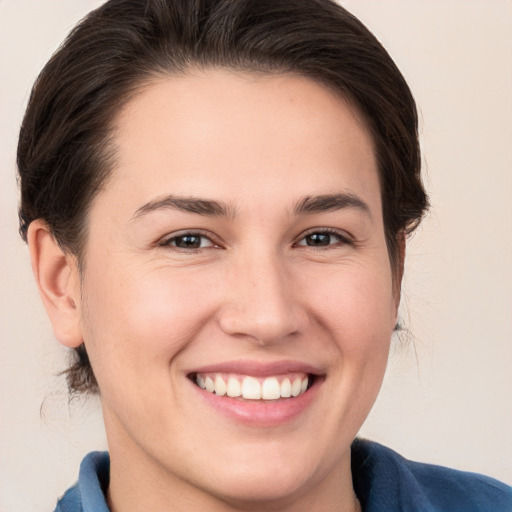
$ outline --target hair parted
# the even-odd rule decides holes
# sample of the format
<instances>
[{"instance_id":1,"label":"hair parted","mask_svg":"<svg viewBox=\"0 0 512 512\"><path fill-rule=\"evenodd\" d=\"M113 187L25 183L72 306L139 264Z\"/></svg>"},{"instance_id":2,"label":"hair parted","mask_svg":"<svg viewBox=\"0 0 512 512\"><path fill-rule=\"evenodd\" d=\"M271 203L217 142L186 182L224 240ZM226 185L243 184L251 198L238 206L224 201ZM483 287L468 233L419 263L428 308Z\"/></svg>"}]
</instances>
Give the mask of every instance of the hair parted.
<instances>
[{"instance_id":1,"label":"hair parted","mask_svg":"<svg viewBox=\"0 0 512 512\"><path fill-rule=\"evenodd\" d=\"M44 219L61 248L76 255L81 267L86 263L83 251L87 233L88 208L114 168L116 159L113 123L118 113L136 92L155 76L181 74L190 69L224 68L257 73L294 73L324 84L352 103L363 116L372 134L380 176L385 234L391 261L395 268L398 260L399 239L416 228L429 204L420 177L421 159L418 138L418 120L416 106L408 85L386 50L359 20L332 0L110 0L84 18L72 31L44 68L34 84L20 132L17 157L21 196L19 212L21 236L26 240L28 226L34 219ZM83 344L74 352L75 360L66 372L70 393L98 392L97 384Z\"/></svg>"}]
</instances>

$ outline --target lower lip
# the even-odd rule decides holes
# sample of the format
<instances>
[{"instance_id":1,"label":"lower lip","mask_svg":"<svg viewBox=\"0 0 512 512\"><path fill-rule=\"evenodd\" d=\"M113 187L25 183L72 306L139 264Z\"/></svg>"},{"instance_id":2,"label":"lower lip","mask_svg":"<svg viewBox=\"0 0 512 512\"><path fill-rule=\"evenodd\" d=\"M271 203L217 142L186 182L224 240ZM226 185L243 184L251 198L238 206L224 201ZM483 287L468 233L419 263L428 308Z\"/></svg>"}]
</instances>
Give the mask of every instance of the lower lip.
<instances>
[{"instance_id":1,"label":"lower lip","mask_svg":"<svg viewBox=\"0 0 512 512\"><path fill-rule=\"evenodd\" d=\"M296 397L269 401L259 400L246 400L224 396L220 396L204 390L191 381L189 381L202 400L215 410L231 419L248 425L259 426L276 426L288 423L299 416L309 408L316 396L323 380L317 376L312 385L307 391Z\"/></svg>"}]
</instances>

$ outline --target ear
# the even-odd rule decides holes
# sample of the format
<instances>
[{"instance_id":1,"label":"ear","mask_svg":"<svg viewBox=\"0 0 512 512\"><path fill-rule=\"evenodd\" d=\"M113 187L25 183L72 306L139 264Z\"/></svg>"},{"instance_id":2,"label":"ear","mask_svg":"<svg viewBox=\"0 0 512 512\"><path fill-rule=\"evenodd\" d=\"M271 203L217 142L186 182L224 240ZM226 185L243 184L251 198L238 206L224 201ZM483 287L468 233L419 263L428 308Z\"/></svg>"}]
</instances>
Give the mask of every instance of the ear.
<instances>
[{"instance_id":1,"label":"ear","mask_svg":"<svg viewBox=\"0 0 512 512\"><path fill-rule=\"evenodd\" d=\"M59 342L68 347L75 348L83 342L80 324L80 313L78 308L80 293L80 282L76 258L70 254L63 251L54 238L45 222L39 219L32 222L29 227L27 237L30 253L32 268L41 297L51 322L54 333Z\"/></svg>"},{"instance_id":2,"label":"ear","mask_svg":"<svg viewBox=\"0 0 512 512\"><path fill-rule=\"evenodd\" d=\"M395 300L395 304L396 316L398 313L398 308L400 303L401 293L401 288L405 262L406 244L406 236L404 231L400 231L397 236L397 260L395 264L394 274L393 279L393 287Z\"/></svg>"}]
</instances>

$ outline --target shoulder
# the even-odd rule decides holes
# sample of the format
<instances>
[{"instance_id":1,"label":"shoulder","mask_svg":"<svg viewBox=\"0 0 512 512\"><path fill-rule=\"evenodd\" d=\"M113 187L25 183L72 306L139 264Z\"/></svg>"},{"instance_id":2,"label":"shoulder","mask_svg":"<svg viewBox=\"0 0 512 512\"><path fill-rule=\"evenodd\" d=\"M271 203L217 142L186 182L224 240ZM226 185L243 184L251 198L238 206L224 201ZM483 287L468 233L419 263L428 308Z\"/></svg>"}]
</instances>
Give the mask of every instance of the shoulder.
<instances>
[{"instance_id":1,"label":"shoulder","mask_svg":"<svg viewBox=\"0 0 512 512\"><path fill-rule=\"evenodd\" d=\"M108 452L90 452L83 460L80 466L78 482L65 493L59 500L54 512L109 512L105 497L105 492L108 487L110 468L110 461Z\"/></svg>"},{"instance_id":2,"label":"shoulder","mask_svg":"<svg viewBox=\"0 0 512 512\"><path fill-rule=\"evenodd\" d=\"M375 512L391 510L397 511L448 512L474 512L479 511L512 512L512 487L489 477L474 473L459 471L439 466L409 461L394 451L377 443L356 439L352 446L352 467L355 489L366 512Z\"/></svg>"}]
</instances>

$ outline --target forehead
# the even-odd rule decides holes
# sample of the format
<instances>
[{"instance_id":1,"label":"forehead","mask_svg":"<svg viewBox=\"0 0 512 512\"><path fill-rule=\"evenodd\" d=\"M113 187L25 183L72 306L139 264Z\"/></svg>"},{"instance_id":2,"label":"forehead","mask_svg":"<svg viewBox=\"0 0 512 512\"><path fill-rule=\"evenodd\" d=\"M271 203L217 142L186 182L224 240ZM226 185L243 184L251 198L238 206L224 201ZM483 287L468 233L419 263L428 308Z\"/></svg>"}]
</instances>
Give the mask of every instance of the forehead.
<instances>
[{"instance_id":1,"label":"forehead","mask_svg":"<svg viewBox=\"0 0 512 512\"><path fill-rule=\"evenodd\" d=\"M115 137L117 160L109 187L117 188L119 192L136 191L140 201L152 195L171 193L179 195L215 196L228 201L233 197L270 195L276 190L299 194L340 192L340 187L357 190L374 189L378 180L371 136L361 116L348 102L325 87L309 79L293 75L268 75L241 73L225 70L191 71L185 75L159 77L128 102L115 121Z\"/></svg>"}]
</instances>

